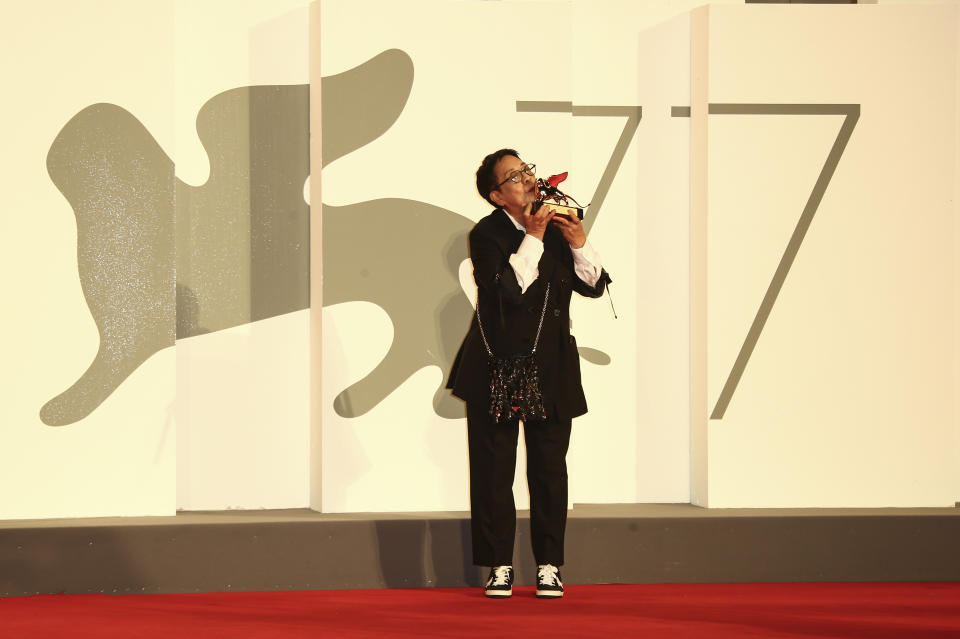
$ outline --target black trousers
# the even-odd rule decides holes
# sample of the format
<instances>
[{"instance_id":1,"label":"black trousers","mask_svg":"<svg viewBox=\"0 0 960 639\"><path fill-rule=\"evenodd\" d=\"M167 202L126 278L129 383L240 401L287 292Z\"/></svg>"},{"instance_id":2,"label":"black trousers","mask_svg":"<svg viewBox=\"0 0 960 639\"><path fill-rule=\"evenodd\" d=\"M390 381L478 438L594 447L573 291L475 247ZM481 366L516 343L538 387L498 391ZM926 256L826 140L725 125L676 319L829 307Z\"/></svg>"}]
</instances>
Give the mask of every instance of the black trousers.
<instances>
[{"instance_id":1,"label":"black trousers","mask_svg":"<svg viewBox=\"0 0 960 639\"><path fill-rule=\"evenodd\" d=\"M467 405L473 563L480 566L512 565L516 524L516 512L512 487L515 473L519 424L517 420L498 425L490 419L486 406ZM564 536L567 516L568 484L566 458L571 430L571 419L524 422L523 428L527 454L527 479L530 498L530 513L532 546L537 564L564 565Z\"/></svg>"}]
</instances>

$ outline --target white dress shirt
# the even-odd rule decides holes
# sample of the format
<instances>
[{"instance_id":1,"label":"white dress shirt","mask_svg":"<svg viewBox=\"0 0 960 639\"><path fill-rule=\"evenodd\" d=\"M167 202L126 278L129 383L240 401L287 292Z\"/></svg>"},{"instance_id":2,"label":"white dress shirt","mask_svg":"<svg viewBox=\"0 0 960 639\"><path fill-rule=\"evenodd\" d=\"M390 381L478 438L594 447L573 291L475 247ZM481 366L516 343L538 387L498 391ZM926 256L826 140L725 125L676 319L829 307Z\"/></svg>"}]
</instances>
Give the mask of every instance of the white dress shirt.
<instances>
[{"instance_id":1,"label":"white dress shirt","mask_svg":"<svg viewBox=\"0 0 960 639\"><path fill-rule=\"evenodd\" d=\"M522 293L536 280L539 274L538 264L544 250L543 241L527 233L517 251L509 257L509 263L513 269ZM601 267L600 256L588 241L580 248L571 248L574 261L574 269L577 276L590 286L595 286L601 275ZM518 230L525 231L524 227L505 211L503 212Z\"/></svg>"}]
</instances>

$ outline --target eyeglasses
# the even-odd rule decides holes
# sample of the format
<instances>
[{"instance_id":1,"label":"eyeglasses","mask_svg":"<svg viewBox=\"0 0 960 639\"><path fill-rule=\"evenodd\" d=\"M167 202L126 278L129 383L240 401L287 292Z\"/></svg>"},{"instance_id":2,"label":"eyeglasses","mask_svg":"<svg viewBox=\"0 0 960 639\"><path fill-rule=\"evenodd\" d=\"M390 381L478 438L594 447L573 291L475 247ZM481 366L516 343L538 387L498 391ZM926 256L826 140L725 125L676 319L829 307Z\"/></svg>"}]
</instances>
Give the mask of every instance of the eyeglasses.
<instances>
[{"instance_id":1,"label":"eyeglasses","mask_svg":"<svg viewBox=\"0 0 960 639\"><path fill-rule=\"evenodd\" d=\"M533 176L535 175L536 164L525 164L518 170L511 171L508 175L506 179L499 183L491 190L493 191L498 189L507 182L518 183L522 180L522 175Z\"/></svg>"}]
</instances>

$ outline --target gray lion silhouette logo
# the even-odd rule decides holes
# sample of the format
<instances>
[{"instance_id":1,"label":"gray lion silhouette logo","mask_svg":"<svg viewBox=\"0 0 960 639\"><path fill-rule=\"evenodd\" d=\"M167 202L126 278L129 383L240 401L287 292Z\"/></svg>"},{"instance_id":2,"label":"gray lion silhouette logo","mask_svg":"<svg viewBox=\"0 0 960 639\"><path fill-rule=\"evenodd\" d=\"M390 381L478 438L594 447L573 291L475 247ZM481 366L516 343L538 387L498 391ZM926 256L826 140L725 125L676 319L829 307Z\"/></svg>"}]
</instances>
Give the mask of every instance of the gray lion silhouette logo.
<instances>
[{"instance_id":1,"label":"gray lion silhouette logo","mask_svg":"<svg viewBox=\"0 0 960 639\"><path fill-rule=\"evenodd\" d=\"M181 339L309 308L309 207L302 194L309 171L309 85L240 87L212 97L197 114L197 134L211 162L208 182L195 188L176 178L174 164L146 129L130 112L111 104L94 104L75 115L56 136L46 157L49 175L75 212L78 241L78 270L84 296L99 332L100 345L94 360L73 385L46 403L40 410L41 421L50 426L69 425L89 415L147 358ZM373 371L337 395L333 408L344 417L366 414L423 365L436 365L447 372L473 312L459 284L458 267L467 256L466 236L473 223L462 215L424 202L391 198L323 208L324 305L367 300L385 309L396 328L389 352ZM405 51L387 50L353 69L322 79L323 166L377 139L394 124L404 109L413 84L415 66ZM445 418L463 418L465 409L439 384L432 401L435 412ZM416 228L410 242L395 241Z\"/></svg>"},{"instance_id":2,"label":"gray lion silhouette logo","mask_svg":"<svg viewBox=\"0 0 960 639\"><path fill-rule=\"evenodd\" d=\"M71 425L92 413L146 358L184 338L309 308L309 208L303 198L303 185L309 174L309 86L248 86L220 93L204 105L197 117L197 133L210 159L210 178L197 188L177 180L173 162L134 115L113 104L94 104L74 116L57 135L46 157L49 176L75 211L78 240L78 269L84 295L99 332L100 346L92 363L71 387L45 404L39 414L45 425ZM341 415L354 417L370 410L418 368L432 363L447 369L472 312L460 289L456 270L466 255L465 235L472 222L453 212L413 200L384 199L324 209L324 304L364 300L386 309L397 328L389 353L374 371L336 397L335 408ZM407 53L391 49L346 72L323 79L324 165L378 138L397 120L405 105L413 83L413 64ZM385 241L402 234L396 223L419 225L418 251L406 251L399 243ZM462 417L462 407L439 388L433 401L437 413L446 417ZM400 286L395 265L401 262L421 276L419 287ZM376 238L364 232L370 226L382 230Z\"/></svg>"}]
</instances>

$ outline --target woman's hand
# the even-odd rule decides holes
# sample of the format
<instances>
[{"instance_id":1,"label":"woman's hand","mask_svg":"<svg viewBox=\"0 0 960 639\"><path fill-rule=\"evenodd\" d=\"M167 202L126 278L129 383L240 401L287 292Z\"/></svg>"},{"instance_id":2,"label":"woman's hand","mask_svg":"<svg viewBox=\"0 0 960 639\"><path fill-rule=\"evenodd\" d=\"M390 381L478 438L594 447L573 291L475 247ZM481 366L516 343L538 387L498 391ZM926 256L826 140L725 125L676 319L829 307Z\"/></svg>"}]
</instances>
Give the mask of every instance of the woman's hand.
<instances>
[{"instance_id":1,"label":"woman's hand","mask_svg":"<svg viewBox=\"0 0 960 639\"><path fill-rule=\"evenodd\" d=\"M524 209L521 215L521 224L525 227L527 234L532 235L542 241L544 236L545 229L551 220L555 219L555 211L548 204L543 204L536 212L531 214L533 203L529 203Z\"/></svg>"},{"instance_id":2,"label":"woman's hand","mask_svg":"<svg viewBox=\"0 0 960 639\"><path fill-rule=\"evenodd\" d=\"M564 215L556 215L552 217L552 223L556 225L560 230L563 236L568 242L572 248L582 248L586 242L586 235L582 225L582 221L575 214L568 217Z\"/></svg>"}]
</instances>

